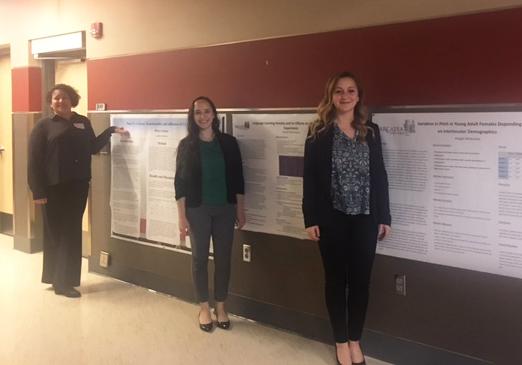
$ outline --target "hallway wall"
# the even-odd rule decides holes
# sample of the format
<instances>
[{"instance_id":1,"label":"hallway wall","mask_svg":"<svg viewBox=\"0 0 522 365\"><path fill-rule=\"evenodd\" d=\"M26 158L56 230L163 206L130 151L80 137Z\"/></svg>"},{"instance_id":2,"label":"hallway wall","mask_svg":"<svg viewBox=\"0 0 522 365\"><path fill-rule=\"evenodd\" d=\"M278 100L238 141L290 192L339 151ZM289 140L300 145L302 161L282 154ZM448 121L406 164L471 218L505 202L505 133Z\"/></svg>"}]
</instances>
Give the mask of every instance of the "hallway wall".
<instances>
[{"instance_id":1,"label":"hallway wall","mask_svg":"<svg viewBox=\"0 0 522 365\"><path fill-rule=\"evenodd\" d=\"M103 21L105 36L98 40L87 35L88 108L97 131L107 126L110 110L162 109L185 108L195 94L210 93L220 106L237 108L314 107L319 100L326 77L340 69L350 68L360 76L368 90L367 101L372 106L472 103L522 103L522 50L517 46L522 29L522 0L431 1L385 0L363 1L332 0L327 7L317 0L252 1L247 8L240 0L214 1L123 0L99 1L22 0L14 2L0 2L0 15L8 14L0 24L0 45L10 44L12 48L13 112L31 113L40 110L40 66L29 53L28 41L34 38L87 29L92 22ZM368 328L389 338L399 338L508 365L519 358L518 338L522 325L519 310L522 305L522 280L380 256L375 265ZM331 340L322 295L322 274L317 248L309 242L243 231L235 239L231 308L236 313L325 341ZM93 160L93 215L98 219L93 224L93 256L89 264L92 270L191 300L190 257L110 238L108 195L110 183L109 156L99 155ZM407 297L396 297L393 292L393 274L404 271L410 279ZM240 243L255 242L255 259L250 265L241 262ZM112 263L108 271L99 267L97 260L101 249L112 253ZM92 113L96 102L108 103L108 113ZM14 182L23 187L26 180Z\"/></svg>"},{"instance_id":2,"label":"hallway wall","mask_svg":"<svg viewBox=\"0 0 522 365\"><path fill-rule=\"evenodd\" d=\"M326 78L338 70L349 69L356 73L366 87L369 107L413 105L522 103L522 49L513 46L522 32L522 8L510 10L322 33L171 51L88 60L90 111L96 102L104 102L112 110L141 110L186 108L195 95L209 94L221 108L275 108L314 107L320 98ZM367 328L390 338L399 338L501 364L511 364L518 356L518 343L522 320L518 314L522 301L522 280L378 255L375 266ZM306 241L252 232L237 232L233 256L234 273L231 284L231 307L236 313L326 341L331 340L322 295L322 272L317 246ZM93 210L106 213L93 222L93 259L90 263L91 269L191 300L190 258L185 255L110 238L108 197L109 191L109 156L100 156L94 161ZM403 272L409 277L408 296L399 298L394 292L394 276ZM241 245L246 242L253 244L254 260L248 264L241 261ZM99 267L96 258L101 250L111 252L111 266L108 271ZM95 113L90 116L100 130L107 126L109 113ZM407 364L405 355L383 360ZM389 351L382 356L394 356Z\"/></svg>"},{"instance_id":3,"label":"hallway wall","mask_svg":"<svg viewBox=\"0 0 522 365\"><path fill-rule=\"evenodd\" d=\"M72 1L50 0L21 0L17 1L0 1L0 12L3 16L0 25L0 45L12 44L12 67L32 66L36 64L29 55L28 40L36 38L89 29L91 22L104 22L104 37L98 40L87 36L87 58L94 59L154 52L285 36L355 28L474 13L522 6L522 0L459 0L440 0L435 2L430 0L396 0L391 3L387 0L330 0L326 3L318 0L253 0L246 3L240 0L215 1L211 0L152 0L148 1L136 0L80 0Z\"/></svg>"}]
</instances>

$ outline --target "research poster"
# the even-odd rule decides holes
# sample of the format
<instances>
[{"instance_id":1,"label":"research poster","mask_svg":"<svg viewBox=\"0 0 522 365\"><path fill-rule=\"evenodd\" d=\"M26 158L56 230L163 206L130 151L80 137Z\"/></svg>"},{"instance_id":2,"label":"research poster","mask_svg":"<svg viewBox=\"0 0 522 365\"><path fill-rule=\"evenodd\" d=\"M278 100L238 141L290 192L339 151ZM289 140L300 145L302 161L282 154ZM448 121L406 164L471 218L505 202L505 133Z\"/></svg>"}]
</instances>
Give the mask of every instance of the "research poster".
<instances>
[{"instance_id":1,"label":"research poster","mask_svg":"<svg viewBox=\"0 0 522 365\"><path fill-rule=\"evenodd\" d=\"M316 114L233 114L232 118L233 134L238 141L242 155L246 189L245 203L247 222L244 229L254 231L300 238L306 238L302 214L302 186L304 145L309 124L314 118Z\"/></svg>"},{"instance_id":2,"label":"research poster","mask_svg":"<svg viewBox=\"0 0 522 365\"><path fill-rule=\"evenodd\" d=\"M460 113L375 113L372 120L380 126L384 157L389 179L390 197L393 230L391 237L378 243L378 253L393 256L514 277L522 279L522 112L464 112Z\"/></svg>"},{"instance_id":3,"label":"research poster","mask_svg":"<svg viewBox=\"0 0 522 365\"><path fill-rule=\"evenodd\" d=\"M186 125L187 121L185 114L112 114L111 125L126 128L130 136L113 139L111 145L111 193L110 198L112 235L117 238L130 240L144 244L184 250L191 249L188 237L185 242L180 242L179 236L177 208L175 198L174 183L176 154L179 142L187 133Z\"/></svg>"}]
</instances>

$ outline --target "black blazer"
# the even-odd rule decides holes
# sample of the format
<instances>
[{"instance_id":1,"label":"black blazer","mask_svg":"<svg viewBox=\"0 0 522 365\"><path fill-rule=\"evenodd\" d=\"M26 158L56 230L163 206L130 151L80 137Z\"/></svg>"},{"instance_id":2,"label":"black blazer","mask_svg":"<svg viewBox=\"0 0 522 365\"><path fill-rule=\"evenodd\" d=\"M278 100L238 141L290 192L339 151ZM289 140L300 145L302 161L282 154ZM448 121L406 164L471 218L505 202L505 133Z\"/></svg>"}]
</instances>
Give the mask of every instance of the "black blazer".
<instances>
[{"instance_id":1,"label":"black blazer","mask_svg":"<svg viewBox=\"0 0 522 365\"><path fill-rule=\"evenodd\" d=\"M303 204L302 204L305 226L308 227L316 225L320 226L331 219L333 208L331 193L332 153L334 132L333 127L329 127L314 138L307 138L305 145L303 185ZM367 125L374 131L369 130L366 139L369 147L370 157L370 213L378 224L391 224L391 218L389 206L388 179L384 165L379 128L376 124L368 121Z\"/></svg>"},{"instance_id":2,"label":"black blazer","mask_svg":"<svg viewBox=\"0 0 522 365\"><path fill-rule=\"evenodd\" d=\"M175 182L175 200L185 197L185 203L187 207L196 207L202 204L202 177L201 158L198 139L192 139L188 136L180 141L177 152ZM244 180L241 155L237 141L233 136L223 133L217 132L216 137L220 145L224 157L225 167L225 174L227 190L227 201L232 204L236 203L236 194L244 194Z\"/></svg>"}]
</instances>

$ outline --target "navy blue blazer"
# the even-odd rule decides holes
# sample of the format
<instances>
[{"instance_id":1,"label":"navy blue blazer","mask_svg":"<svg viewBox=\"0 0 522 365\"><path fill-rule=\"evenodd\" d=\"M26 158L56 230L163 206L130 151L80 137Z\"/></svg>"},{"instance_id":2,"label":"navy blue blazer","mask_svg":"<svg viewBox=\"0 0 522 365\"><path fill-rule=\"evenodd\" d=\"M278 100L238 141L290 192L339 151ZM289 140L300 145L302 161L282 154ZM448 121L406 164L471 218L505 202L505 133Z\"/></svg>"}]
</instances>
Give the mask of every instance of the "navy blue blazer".
<instances>
[{"instance_id":1,"label":"navy blue blazer","mask_svg":"<svg viewBox=\"0 0 522 365\"><path fill-rule=\"evenodd\" d=\"M305 227L320 226L331 219L333 211L331 192L332 157L333 141L333 127L329 127L314 138L307 138L305 145L303 185L303 201L302 205ZM366 139L369 147L370 157L370 213L377 224L391 225L391 218L389 204L388 179L384 164L379 128L375 123L369 122L366 125L374 131L369 130Z\"/></svg>"}]
</instances>

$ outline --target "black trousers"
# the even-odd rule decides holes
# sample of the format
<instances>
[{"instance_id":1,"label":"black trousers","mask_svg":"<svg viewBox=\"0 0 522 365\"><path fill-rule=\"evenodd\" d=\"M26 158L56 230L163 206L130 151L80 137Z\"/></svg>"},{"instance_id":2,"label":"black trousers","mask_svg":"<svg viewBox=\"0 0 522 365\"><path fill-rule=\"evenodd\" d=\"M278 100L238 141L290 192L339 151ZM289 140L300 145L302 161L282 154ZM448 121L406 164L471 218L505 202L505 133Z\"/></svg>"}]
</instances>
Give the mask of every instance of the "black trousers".
<instances>
[{"instance_id":1,"label":"black trousers","mask_svg":"<svg viewBox=\"0 0 522 365\"><path fill-rule=\"evenodd\" d=\"M89 187L89 181L76 181L48 187L48 200L44 208L44 238L42 282L51 284L55 287L62 288L80 286L82 247L82 219L86 204Z\"/></svg>"},{"instance_id":2,"label":"black trousers","mask_svg":"<svg viewBox=\"0 0 522 365\"><path fill-rule=\"evenodd\" d=\"M335 210L332 220L324 225L320 226L320 240L319 244L325 275L325 299L334 335L335 341L339 343L350 341L358 341L361 337L367 310L371 271L375 255L378 227L371 215L347 215Z\"/></svg>"}]
</instances>

